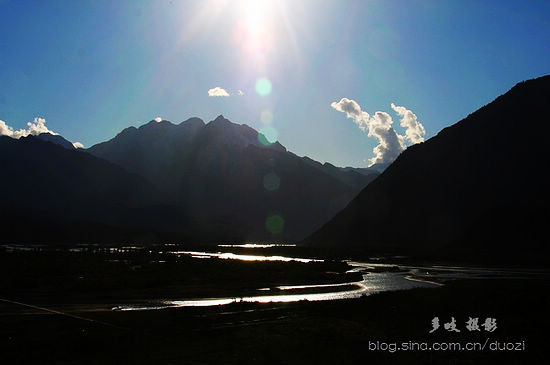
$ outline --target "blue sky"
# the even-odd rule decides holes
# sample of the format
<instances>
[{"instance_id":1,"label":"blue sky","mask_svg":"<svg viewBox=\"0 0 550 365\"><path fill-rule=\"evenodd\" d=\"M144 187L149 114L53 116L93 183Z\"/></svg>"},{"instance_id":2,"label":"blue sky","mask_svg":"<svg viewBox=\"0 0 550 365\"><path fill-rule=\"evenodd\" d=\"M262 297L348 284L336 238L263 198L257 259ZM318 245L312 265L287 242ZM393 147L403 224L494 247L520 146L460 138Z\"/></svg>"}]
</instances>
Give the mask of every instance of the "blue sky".
<instances>
[{"instance_id":1,"label":"blue sky","mask_svg":"<svg viewBox=\"0 0 550 365\"><path fill-rule=\"evenodd\" d=\"M519 81L550 73L550 1L377 1L311 0L107 1L52 1L0 0L0 119L15 129L23 128L35 117L46 118L48 128L88 147L112 137L125 127L142 124L158 116L176 123L197 115L208 122L220 114L237 123L245 123L257 129L266 128L260 117L263 110L269 110L274 117L269 127L277 131L279 141L293 152L338 165L367 166L379 141L357 127L361 124L330 106L343 98L352 99L372 116L378 110L393 116L393 126L399 134L405 133L390 105L394 103L414 112L429 138L446 126L451 125L506 91ZM255 89L256 81L263 78L270 80L272 87L270 94L260 96ZM229 93L230 97L210 97L207 90L220 86Z\"/></svg>"}]
</instances>

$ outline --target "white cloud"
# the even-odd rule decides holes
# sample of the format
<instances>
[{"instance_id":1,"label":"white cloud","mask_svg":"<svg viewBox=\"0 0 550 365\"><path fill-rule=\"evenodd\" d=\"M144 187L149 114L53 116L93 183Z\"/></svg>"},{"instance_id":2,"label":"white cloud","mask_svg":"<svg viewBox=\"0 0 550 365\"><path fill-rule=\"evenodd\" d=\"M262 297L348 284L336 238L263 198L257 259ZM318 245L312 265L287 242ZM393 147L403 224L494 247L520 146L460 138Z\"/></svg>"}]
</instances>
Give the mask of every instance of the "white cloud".
<instances>
[{"instance_id":1,"label":"white cloud","mask_svg":"<svg viewBox=\"0 0 550 365\"><path fill-rule=\"evenodd\" d=\"M424 138L426 131L424 127L418 120L417 116L411 111L402 106L397 106L393 103L391 103L391 107L401 118L400 125L406 129L405 134L405 138L409 141L414 144L424 142Z\"/></svg>"},{"instance_id":2,"label":"white cloud","mask_svg":"<svg viewBox=\"0 0 550 365\"><path fill-rule=\"evenodd\" d=\"M5 123L4 121L0 120L0 135L10 136L11 137L13 133L13 128L12 128Z\"/></svg>"},{"instance_id":3,"label":"white cloud","mask_svg":"<svg viewBox=\"0 0 550 365\"><path fill-rule=\"evenodd\" d=\"M157 117L153 119L157 122L157 123L162 121L162 118L161 117Z\"/></svg>"},{"instance_id":4,"label":"white cloud","mask_svg":"<svg viewBox=\"0 0 550 365\"><path fill-rule=\"evenodd\" d=\"M216 88L209 89L208 92L208 96L213 97L229 97L230 95L226 90L220 87L214 87Z\"/></svg>"},{"instance_id":5,"label":"white cloud","mask_svg":"<svg viewBox=\"0 0 550 365\"><path fill-rule=\"evenodd\" d=\"M0 135L4 135L12 138L17 139L31 135L38 135L42 133L49 133L53 135L59 135L59 134L50 130L46 126L46 119L37 117L31 122L27 123L28 128L24 129L14 130L11 126L7 125L4 121L0 120ZM72 143L75 148L84 148L83 143L79 142Z\"/></svg>"},{"instance_id":6,"label":"white cloud","mask_svg":"<svg viewBox=\"0 0 550 365\"><path fill-rule=\"evenodd\" d=\"M28 129L23 129L15 130L4 122L0 120L0 135L5 135L17 139L31 135L38 135L42 133L49 133L55 135L59 134L49 130L46 126L46 120L42 118L37 117L31 122L27 122Z\"/></svg>"},{"instance_id":7,"label":"white cloud","mask_svg":"<svg viewBox=\"0 0 550 365\"><path fill-rule=\"evenodd\" d=\"M372 165L379 163L392 163L402 151L406 149L403 136L399 135L392 126L393 122L392 118L388 113L378 111L369 119L368 126L368 135L377 138L379 143L373 150L375 156L370 159Z\"/></svg>"},{"instance_id":8,"label":"white cloud","mask_svg":"<svg viewBox=\"0 0 550 365\"><path fill-rule=\"evenodd\" d=\"M361 109L361 106L355 101L347 98L343 98L338 102L331 103L331 107L338 111L346 114L346 117L352 119L362 131L367 132L368 137L375 137L378 141L378 145L373 148L374 157L370 158L371 165L378 163L390 163L394 161L400 153L406 149L405 140L409 141L414 144L424 141L425 129L413 112L403 107L391 104L392 109L401 117L401 126L406 128L405 135L399 135L393 127L393 119L387 112L378 111L371 117L368 112Z\"/></svg>"},{"instance_id":9,"label":"white cloud","mask_svg":"<svg viewBox=\"0 0 550 365\"><path fill-rule=\"evenodd\" d=\"M244 94L245 93L241 90L238 90L237 93L238 96L243 96Z\"/></svg>"},{"instance_id":10,"label":"white cloud","mask_svg":"<svg viewBox=\"0 0 550 365\"><path fill-rule=\"evenodd\" d=\"M353 119L360 129L364 131L368 128L368 122L371 116L366 112L361 110L361 108L359 104L353 100L345 98L342 98L339 102L335 102L331 103L331 107L338 111L346 113L347 118Z\"/></svg>"}]
</instances>

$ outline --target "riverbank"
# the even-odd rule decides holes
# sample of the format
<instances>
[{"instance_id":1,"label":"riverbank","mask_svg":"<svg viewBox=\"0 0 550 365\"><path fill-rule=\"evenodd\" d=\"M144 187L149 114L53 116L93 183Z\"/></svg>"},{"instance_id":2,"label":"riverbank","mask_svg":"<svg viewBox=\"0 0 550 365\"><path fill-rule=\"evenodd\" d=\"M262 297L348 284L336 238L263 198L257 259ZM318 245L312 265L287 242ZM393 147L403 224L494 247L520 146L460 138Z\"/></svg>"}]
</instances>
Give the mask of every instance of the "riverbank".
<instances>
[{"instance_id":1,"label":"riverbank","mask_svg":"<svg viewBox=\"0 0 550 365\"><path fill-rule=\"evenodd\" d=\"M165 309L156 311L120 312L89 312L81 314L95 322L46 313L38 315L17 315L9 305L3 303L0 330L2 352L6 360L19 363L58 363L77 364L112 363L157 364L180 363L336 363L394 363L398 364L437 363L469 364L476 363L543 363L546 355L546 330L550 324L546 313L550 303L546 294L550 284L541 280L461 280L433 289L420 288L403 291L382 293L353 300L285 303L238 303L225 306ZM491 341L525 342L525 350L511 351L398 351L394 352L368 349L375 342L382 343L484 342ZM494 332L466 331L465 324L469 317L496 318L497 327ZM456 318L459 333L445 331L442 325ZM434 316L441 318L441 328L430 335Z\"/></svg>"},{"instance_id":2,"label":"riverbank","mask_svg":"<svg viewBox=\"0 0 550 365\"><path fill-rule=\"evenodd\" d=\"M198 259L188 255L159 250L137 249L114 250L110 248L102 248L95 251L43 250L0 252L0 289L3 297L18 301L42 305L50 305L90 303L126 303L134 301L188 298L208 298L224 296L241 296L261 294L259 289L284 285L342 283L361 280L362 276L358 273L345 273L350 267L344 262L329 260L308 262L290 261L248 261L216 258Z\"/></svg>"},{"instance_id":3,"label":"riverbank","mask_svg":"<svg viewBox=\"0 0 550 365\"><path fill-rule=\"evenodd\" d=\"M131 247L76 247L59 250L24 247L0 252L0 349L6 360L13 363L138 363L316 363L384 362L401 363L544 363L547 318L549 278L546 272L535 270L516 270L406 262L398 256L388 261L374 257L371 262L337 261L316 256L308 257L290 247L272 247L252 251L248 248L230 247L231 255L212 255L190 249L184 253L177 247L172 250ZM483 351L429 351L436 344L486 345ZM494 351L489 348L494 341L521 346L518 350ZM478 317L479 331L466 329L466 322ZM494 319L497 326L491 333L482 326L487 319ZM454 319L459 332L449 332L444 327ZM200 305L225 304L210 306L186 306L185 301L198 301ZM441 321L432 334L434 316ZM205 303L209 298L217 298L215 303ZM290 256L301 260L287 260Z\"/></svg>"}]
</instances>

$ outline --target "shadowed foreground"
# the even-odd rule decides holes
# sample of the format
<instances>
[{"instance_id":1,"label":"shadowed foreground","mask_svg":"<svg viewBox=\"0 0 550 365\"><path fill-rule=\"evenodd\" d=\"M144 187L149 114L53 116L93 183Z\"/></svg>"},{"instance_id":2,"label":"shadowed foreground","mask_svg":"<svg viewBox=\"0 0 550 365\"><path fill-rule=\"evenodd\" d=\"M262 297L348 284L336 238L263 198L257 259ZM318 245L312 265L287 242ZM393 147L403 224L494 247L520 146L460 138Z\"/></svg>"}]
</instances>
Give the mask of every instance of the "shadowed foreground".
<instances>
[{"instance_id":1,"label":"shadowed foreground","mask_svg":"<svg viewBox=\"0 0 550 365\"><path fill-rule=\"evenodd\" d=\"M0 348L7 363L136 363L140 364L155 363L328 363L374 362L411 363L543 363L546 355L544 341L550 324L546 313L549 303L548 297L540 294L549 289L548 282L532 280L479 280L454 282L438 289L415 289L407 291L384 293L349 301L277 304L256 304L240 303L227 306L199 308L180 308L138 312L84 311L76 314L96 322L35 310L4 302L0 303ZM402 342L485 342L489 337L489 344L495 340L514 342L525 341L525 351L428 352L422 351L389 353L369 350L369 341ZM494 332L467 332L464 322L470 317L496 318L498 327ZM461 333L446 332L442 327L453 316ZM441 318L441 328L432 334L428 334L433 316Z\"/></svg>"}]
</instances>

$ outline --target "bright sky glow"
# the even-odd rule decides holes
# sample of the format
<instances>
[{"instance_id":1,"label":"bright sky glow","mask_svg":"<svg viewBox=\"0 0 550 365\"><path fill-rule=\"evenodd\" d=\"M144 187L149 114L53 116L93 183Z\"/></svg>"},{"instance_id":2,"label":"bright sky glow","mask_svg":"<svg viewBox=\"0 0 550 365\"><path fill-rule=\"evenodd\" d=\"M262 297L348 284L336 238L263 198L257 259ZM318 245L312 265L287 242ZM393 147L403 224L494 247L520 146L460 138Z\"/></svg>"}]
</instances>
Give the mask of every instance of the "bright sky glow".
<instances>
[{"instance_id":1,"label":"bright sky glow","mask_svg":"<svg viewBox=\"0 0 550 365\"><path fill-rule=\"evenodd\" d=\"M258 130L269 125L271 135L264 129L268 139L273 137L292 152L336 165L367 166L375 156L373 149L386 140L370 137L341 112L330 106L344 97L355 101L373 117L379 111L391 114L396 131L410 140L419 140L417 132L425 128L423 139L428 139L506 91L519 81L550 73L550 1L447 0L371 1L335 0L163 0L156 1L62 0L51 1L0 0L0 83L0 120L4 122L6 131L26 130L35 118L46 119L47 128L87 147L111 138L128 126L146 123L158 116L176 123L194 116L210 121L220 114L237 123L245 123ZM422 125L414 129L413 114ZM404 107L408 114L398 114Z\"/></svg>"}]
</instances>

